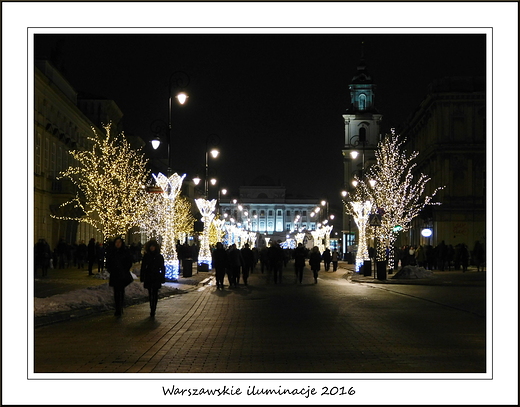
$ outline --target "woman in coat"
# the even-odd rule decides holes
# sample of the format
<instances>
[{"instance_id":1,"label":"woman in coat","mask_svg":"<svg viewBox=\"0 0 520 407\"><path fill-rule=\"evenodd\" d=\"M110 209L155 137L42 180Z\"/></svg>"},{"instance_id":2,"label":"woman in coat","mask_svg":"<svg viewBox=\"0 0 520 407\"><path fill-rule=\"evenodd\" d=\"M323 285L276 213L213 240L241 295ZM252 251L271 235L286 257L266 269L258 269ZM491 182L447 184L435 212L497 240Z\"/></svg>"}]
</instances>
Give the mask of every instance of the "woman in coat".
<instances>
[{"instance_id":1,"label":"woman in coat","mask_svg":"<svg viewBox=\"0 0 520 407\"><path fill-rule=\"evenodd\" d=\"M121 237L119 237L114 240L113 246L107 254L106 262L107 270L110 274L109 281L109 286L114 288L115 309L116 307L115 316L122 316L124 305L125 287L134 281L130 271L132 264L132 258Z\"/></svg>"},{"instance_id":2,"label":"woman in coat","mask_svg":"<svg viewBox=\"0 0 520 407\"><path fill-rule=\"evenodd\" d=\"M309 260L309 264L313 273L315 281L315 285L316 283L317 285L318 273L320 269L320 264L322 259L321 255L317 246L314 246L311 251Z\"/></svg>"},{"instance_id":3,"label":"woman in coat","mask_svg":"<svg viewBox=\"0 0 520 407\"><path fill-rule=\"evenodd\" d=\"M140 281L144 283L144 288L148 289L150 306L150 315L153 319L155 315L158 299L158 291L163 283L165 283L165 269L164 258L160 253L160 245L155 240L151 240L145 244L145 253L142 259L140 275Z\"/></svg>"}]
</instances>

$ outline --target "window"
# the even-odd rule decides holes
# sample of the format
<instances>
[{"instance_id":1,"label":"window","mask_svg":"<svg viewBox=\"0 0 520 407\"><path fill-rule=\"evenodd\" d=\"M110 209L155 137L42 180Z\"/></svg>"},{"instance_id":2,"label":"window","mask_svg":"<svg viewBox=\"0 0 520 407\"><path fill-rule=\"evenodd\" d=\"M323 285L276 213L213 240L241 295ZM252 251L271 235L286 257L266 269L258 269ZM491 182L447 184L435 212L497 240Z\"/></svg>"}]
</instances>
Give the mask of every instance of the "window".
<instances>
[{"instance_id":1,"label":"window","mask_svg":"<svg viewBox=\"0 0 520 407\"><path fill-rule=\"evenodd\" d=\"M269 216L273 216L273 210L269 210L268 215Z\"/></svg>"},{"instance_id":2,"label":"window","mask_svg":"<svg viewBox=\"0 0 520 407\"><path fill-rule=\"evenodd\" d=\"M41 161L42 137L40 133L37 133L37 134L35 142L35 165L34 169L35 173L39 175L41 172Z\"/></svg>"},{"instance_id":3,"label":"window","mask_svg":"<svg viewBox=\"0 0 520 407\"><path fill-rule=\"evenodd\" d=\"M256 216L257 215L257 211L255 210L253 210L252 213L253 216Z\"/></svg>"},{"instance_id":4,"label":"window","mask_svg":"<svg viewBox=\"0 0 520 407\"><path fill-rule=\"evenodd\" d=\"M54 178L56 175L56 144L54 141L52 144L50 168L50 173Z\"/></svg>"},{"instance_id":5,"label":"window","mask_svg":"<svg viewBox=\"0 0 520 407\"><path fill-rule=\"evenodd\" d=\"M305 210L303 211L302 212L302 216L307 216L307 211Z\"/></svg>"},{"instance_id":6,"label":"window","mask_svg":"<svg viewBox=\"0 0 520 407\"><path fill-rule=\"evenodd\" d=\"M290 210L287 210L286 212L286 216L289 217L290 217Z\"/></svg>"},{"instance_id":7,"label":"window","mask_svg":"<svg viewBox=\"0 0 520 407\"><path fill-rule=\"evenodd\" d=\"M359 110L365 110L366 108L366 96L365 94L361 94L359 97Z\"/></svg>"},{"instance_id":8,"label":"window","mask_svg":"<svg viewBox=\"0 0 520 407\"><path fill-rule=\"evenodd\" d=\"M261 210L260 215L261 217L265 217L265 211L263 210Z\"/></svg>"},{"instance_id":9,"label":"window","mask_svg":"<svg viewBox=\"0 0 520 407\"><path fill-rule=\"evenodd\" d=\"M282 210L278 210L277 212L277 216L280 217L282 216Z\"/></svg>"},{"instance_id":10,"label":"window","mask_svg":"<svg viewBox=\"0 0 520 407\"><path fill-rule=\"evenodd\" d=\"M50 157L49 145L50 143L48 138L46 137L45 139L45 143L43 155L43 171L48 173L49 171L49 155Z\"/></svg>"},{"instance_id":11,"label":"window","mask_svg":"<svg viewBox=\"0 0 520 407\"><path fill-rule=\"evenodd\" d=\"M286 223L286 231L290 231L291 229L291 224L290 223Z\"/></svg>"}]
</instances>

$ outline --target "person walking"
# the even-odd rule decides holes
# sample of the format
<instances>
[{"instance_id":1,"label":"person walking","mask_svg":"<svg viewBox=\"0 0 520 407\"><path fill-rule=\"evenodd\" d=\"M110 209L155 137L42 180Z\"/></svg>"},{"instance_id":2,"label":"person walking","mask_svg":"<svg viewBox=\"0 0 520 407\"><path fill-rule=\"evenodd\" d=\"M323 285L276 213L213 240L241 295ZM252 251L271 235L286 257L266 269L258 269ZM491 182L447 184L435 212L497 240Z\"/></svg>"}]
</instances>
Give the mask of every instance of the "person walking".
<instances>
[{"instance_id":1,"label":"person walking","mask_svg":"<svg viewBox=\"0 0 520 407\"><path fill-rule=\"evenodd\" d=\"M35 272L35 278L37 275L37 269L41 267L42 273L42 278L47 276L48 269L50 265L50 261L52 256L52 253L49 245L44 238L40 238L36 244L34 248Z\"/></svg>"},{"instance_id":2,"label":"person walking","mask_svg":"<svg viewBox=\"0 0 520 407\"><path fill-rule=\"evenodd\" d=\"M331 259L333 267L333 272L336 272L338 268L338 263L340 255L339 254L336 248L334 250L331 255Z\"/></svg>"},{"instance_id":3,"label":"person walking","mask_svg":"<svg viewBox=\"0 0 520 407\"><path fill-rule=\"evenodd\" d=\"M309 260L309 264L313 273L315 284L317 284L318 280L318 273L320 269L320 265L322 258L322 257L317 246L314 246L311 251Z\"/></svg>"},{"instance_id":4,"label":"person walking","mask_svg":"<svg viewBox=\"0 0 520 407\"><path fill-rule=\"evenodd\" d=\"M233 244L228 252L228 264L231 278L230 283L230 287L238 287L240 276L240 269L244 263L241 252L237 249L236 244Z\"/></svg>"},{"instance_id":5,"label":"person walking","mask_svg":"<svg viewBox=\"0 0 520 407\"><path fill-rule=\"evenodd\" d=\"M97 259L96 246L95 238L91 238L87 246L87 253L88 271L88 275L93 275L93 265Z\"/></svg>"},{"instance_id":6,"label":"person walking","mask_svg":"<svg viewBox=\"0 0 520 407\"><path fill-rule=\"evenodd\" d=\"M87 257L87 246L84 241L85 240L81 240L76 250L76 257L77 261L78 269L82 269L84 268L84 264Z\"/></svg>"},{"instance_id":7,"label":"person walking","mask_svg":"<svg viewBox=\"0 0 520 407\"><path fill-rule=\"evenodd\" d=\"M123 312L124 306L125 288L134 280L129 270L132 266L132 257L129 251L126 247L121 237L118 237L114 240L113 245L107 253L106 263L107 269L110 274L109 281L109 286L113 287L114 291L115 309L115 316L121 316Z\"/></svg>"},{"instance_id":8,"label":"person walking","mask_svg":"<svg viewBox=\"0 0 520 407\"><path fill-rule=\"evenodd\" d=\"M282 282L283 265L284 259L284 254L283 250L280 245L280 241L276 242L274 241L270 243L269 253L268 251L269 259L269 266L273 273L274 277L274 283Z\"/></svg>"},{"instance_id":9,"label":"person walking","mask_svg":"<svg viewBox=\"0 0 520 407\"><path fill-rule=\"evenodd\" d=\"M294 260L296 279L297 282L302 283L303 275L303 270L305 265L306 253L302 243L298 243L298 245L293 254Z\"/></svg>"},{"instance_id":10,"label":"person walking","mask_svg":"<svg viewBox=\"0 0 520 407\"><path fill-rule=\"evenodd\" d=\"M98 274L102 272L104 268L105 264L105 246L100 241L96 247L96 252L98 268Z\"/></svg>"},{"instance_id":11,"label":"person walking","mask_svg":"<svg viewBox=\"0 0 520 407\"><path fill-rule=\"evenodd\" d=\"M145 244L145 253L142 259L140 274L140 281L144 283L144 288L148 290L150 307L150 316L152 319L155 315L158 301L158 291L165 282L165 270L164 258L160 251L160 245L155 240L151 240Z\"/></svg>"},{"instance_id":12,"label":"person walking","mask_svg":"<svg viewBox=\"0 0 520 407\"><path fill-rule=\"evenodd\" d=\"M267 246L263 246L259 253L259 258L261 266L261 272L263 275L265 269L269 270L269 259L268 250Z\"/></svg>"},{"instance_id":13,"label":"person walking","mask_svg":"<svg viewBox=\"0 0 520 407\"><path fill-rule=\"evenodd\" d=\"M325 271L329 271L331 262L331 252L329 248L326 248L323 253L322 256L323 261L324 263L324 267Z\"/></svg>"},{"instance_id":14,"label":"person walking","mask_svg":"<svg viewBox=\"0 0 520 407\"><path fill-rule=\"evenodd\" d=\"M217 286L217 289L224 289L224 277L226 272L227 262L227 254L221 242L217 242L215 250L212 253L212 263L215 270Z\"/></svg>"},{"instance_id":15,"label":"person walking","mask_svg":"<svg viewBox=\"0 0 520 407\"><path fill-rule=\"evenodd\" d=\"M251 273L253 268L254 262L254 254L252 250L250 248L248 243L247 242L241 250L241 252L243 260L242 275L244 283L244 285L248 285L247 281L249 277L250 271Z\"/></svg>"}]
</instances>

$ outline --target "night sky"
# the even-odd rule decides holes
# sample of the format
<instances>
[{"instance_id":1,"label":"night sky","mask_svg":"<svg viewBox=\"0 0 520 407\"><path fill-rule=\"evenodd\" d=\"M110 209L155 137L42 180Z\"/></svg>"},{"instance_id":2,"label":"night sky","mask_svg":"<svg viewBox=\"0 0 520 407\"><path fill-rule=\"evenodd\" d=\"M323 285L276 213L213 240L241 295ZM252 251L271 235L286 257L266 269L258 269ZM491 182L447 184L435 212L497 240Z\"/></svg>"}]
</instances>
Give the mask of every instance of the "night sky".
<instances>
[{"instance_id":1,"label":"night sky","mask_svg":"<svg viewBox=\"0 0 520 407\"><path fill-rule=\"evenodd\" d=\"M382 134L401 125L426 96L428 83L447 76L486 75L486 51L485 36L476 34L405 34L401 35L321 34L114 34L52 35L44 34L35 37L35 56L51 58L76 90L115 100L123 113L125 133L149 140L154 136L150 126L156 120L168 121L168 82L172 73L181 70L189 75L190 83L186 90L190 97L186 106L173 106L173 169L191 177L196 173L203 174L205 143L208 136L215 134L220 138L221 156L210 164L222 184L236 194L240 185L248 185L256 176L267 175L286 186L288 194L314 196L318 201L326 197L336 206L343 183L341 151L344 139L343 115L349 105L348 86L356 72L363 48L367 69L376 83L376 105L383 117ZM146 155L159 154L147 147Z\"/></svg>"}]
</instances>

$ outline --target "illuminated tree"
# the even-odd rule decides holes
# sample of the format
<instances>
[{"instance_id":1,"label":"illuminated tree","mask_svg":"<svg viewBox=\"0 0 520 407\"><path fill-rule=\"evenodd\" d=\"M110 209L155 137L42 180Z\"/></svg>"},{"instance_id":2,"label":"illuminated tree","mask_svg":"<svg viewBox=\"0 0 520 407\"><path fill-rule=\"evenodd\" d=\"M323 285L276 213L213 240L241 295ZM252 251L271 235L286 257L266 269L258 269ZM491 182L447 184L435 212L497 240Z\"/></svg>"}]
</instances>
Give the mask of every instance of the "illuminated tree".
<instances>
[{"instance_id":1,"label":"illuminated tree","mask_svg":"<svg viewBox=\"0 0 520 407\"><path fill-rule=\"evenodd\" d=\"M145 191L144 187L148 173L146 169L147 161L140 149L133 150L123 134L115 135L111 133L111 124L104 126L107 135L98 134L93 127L94 136L87 138L93 142L92 149L87 151L69 151L79 166L72 166L59 174L58 179L69 178L78 189L75 197L61 205L61 207L71 206L82 209L83 216L75 217L53 216L57 219L78 221L90 224L103 234L104 241L119 235L125 235L130 228L138 225L139 220L146 209Z\"/></svg>"},{"instance_id":2,"label":"illuminated tree","mask_svg":"<svg viewBox=\"0 0 520 407\"><path fill-rule=\"evenodd\" d=\"M192 213L192 206L189 199L183 195L179 195L175 201L175 208L174 227L175 239L181 241L185 241L185 236L193 233L194 229L194 224L196 220Z\"/></svg>"},{"instance_id":3,"label":"illuminated tree","mask_svg":"<svg viewBox=\"0 0 520 407\"><path fill-rule=\"evenodd\" d=\"M225 232L223 229L224 221L220 218L220 214L217 214L211 223L209 231L209 245L211 246L215 246L217 242L223 242Z\"/></svg>"},{"instance_id":4,"label":"illuminated tree","mask_svg":"<svg viewBox=\"0 0 520 407\"><path fill-rule=\"evenodd\" d=\"M390 264L393 264L393 248L399 232L409 230L412 221L426 205L440 205L431 201L436 193L445 187L437 187L430 196L425 194L426 186L430 179L427 175L421 173L415 176L414 172L416 164L411 162L418 156L419 152L414 152L409 156L402 149L405 140L400 140L398 135L393 132L380 142L375 153L376 163L368 169L367 177L376 180L376 184L370 188L366 188L367 195L373 204L373 210L381 215L381 226L373 228L378 240L377 260L385 260L386 247L390 248Z\"/></svg>"}]
</instances>

